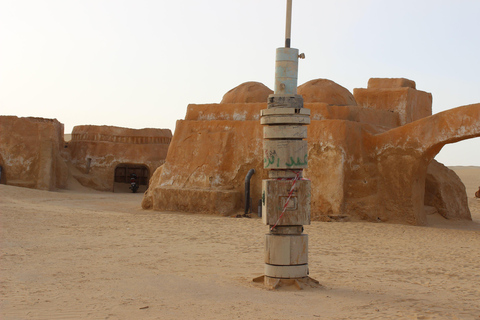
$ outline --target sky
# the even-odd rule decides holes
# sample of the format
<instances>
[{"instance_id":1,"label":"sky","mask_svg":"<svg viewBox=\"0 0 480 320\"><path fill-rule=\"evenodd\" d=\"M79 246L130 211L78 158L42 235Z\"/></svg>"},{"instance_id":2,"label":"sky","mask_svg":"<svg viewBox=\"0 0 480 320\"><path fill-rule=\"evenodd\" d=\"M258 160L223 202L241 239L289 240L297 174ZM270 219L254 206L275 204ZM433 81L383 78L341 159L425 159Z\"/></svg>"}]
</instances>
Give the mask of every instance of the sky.
<instances>
[{"instance_id":1,"label":"sky","mask_svg":"<svg viewBox=\"0 0 480 320\"><path fill-rule=\"evenodd\" d=\"M218 103L227 91L246 81L259 81L273 89L274 77L275 49L284 45L286 0L280 0L134 0L0 0L0 115L32 116L57 119L65 125L65 133L70 133L75 125L108 125L132 128L168 128L174 132L176 120L184 119L188 103ZM415 80L417 89L433 93L433 114L460 106L480 102L480 0L409 0L395 1L373 0L293 0L292 46L305 53L306 59L299 62L298 85L319 78L330 79L351 91L355 88L366 88L370 77L394 78L401 77ZM435 159L447 165L480 165L480 137L445 146Z\"/></svg>"}]
</instances>

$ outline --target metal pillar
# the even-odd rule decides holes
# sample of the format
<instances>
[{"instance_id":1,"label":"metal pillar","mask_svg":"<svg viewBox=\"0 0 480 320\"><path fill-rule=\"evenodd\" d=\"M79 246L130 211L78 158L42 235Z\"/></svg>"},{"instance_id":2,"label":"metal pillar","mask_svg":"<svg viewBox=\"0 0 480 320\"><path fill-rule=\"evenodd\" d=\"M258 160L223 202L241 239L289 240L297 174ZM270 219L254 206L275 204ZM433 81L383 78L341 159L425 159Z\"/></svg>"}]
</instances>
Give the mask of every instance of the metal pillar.
<instances>
[{"instance_id":1,"label":"metal pillar","mask_svg":"<svg viewBox=\"0 0 480 320\"><path fill-rule=\"evenodd\" d=\"M299 55L298 49L290 48L291 14L292 0L287 0L287 17L285 41L285 47L276 49L275 84L274 93L268 97L268 108L261 111L261 123L264 127L264 142L263 147L264 169L268 170L268 179L262 181L262 220L269 228L269 233L265 235L265 275L253 280L258 282L263 281L268 288L275 288L285 285L296 285L299 289L307 282L319 283L308 277L308 235L303 234L303 225L310 225L310 181L303 178L303 170L308 166L307 126L310 122L310 110L303 108L303 98L297 92L298 58L305 55Z\"/></svg>"}]
</instances>

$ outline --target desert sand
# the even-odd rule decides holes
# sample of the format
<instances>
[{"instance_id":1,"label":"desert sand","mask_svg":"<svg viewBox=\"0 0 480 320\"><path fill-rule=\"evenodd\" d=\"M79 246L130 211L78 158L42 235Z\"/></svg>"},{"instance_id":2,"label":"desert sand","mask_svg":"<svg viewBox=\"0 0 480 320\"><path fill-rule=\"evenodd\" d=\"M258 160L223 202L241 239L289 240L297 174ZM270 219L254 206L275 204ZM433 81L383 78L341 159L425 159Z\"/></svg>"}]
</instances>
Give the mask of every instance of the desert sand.
<instances>
[{"instance_id":1,"label":"desert sand","mask_svg":"<svg viewBox=\"0 0 480 320\"><path fill-rule=\"evenodd\" d=\"M480 167L454 167L466 185L473 222L448 221L437 215L430 216L428 228L396 224L353 222L315 222L304 228L309 236L309 258L310 276L318 280L322 286L318 288L308 287L302 291L290 289L271 291L251 281L263 273L264 234L268 231L259 218L243 219L205 215L141 210L142 194L97 192L70 183L70 190L50 192L0 185L0 319L24 319L480 319L480 200L473 197L480 184Z\"/></svg>"}]
</instances>

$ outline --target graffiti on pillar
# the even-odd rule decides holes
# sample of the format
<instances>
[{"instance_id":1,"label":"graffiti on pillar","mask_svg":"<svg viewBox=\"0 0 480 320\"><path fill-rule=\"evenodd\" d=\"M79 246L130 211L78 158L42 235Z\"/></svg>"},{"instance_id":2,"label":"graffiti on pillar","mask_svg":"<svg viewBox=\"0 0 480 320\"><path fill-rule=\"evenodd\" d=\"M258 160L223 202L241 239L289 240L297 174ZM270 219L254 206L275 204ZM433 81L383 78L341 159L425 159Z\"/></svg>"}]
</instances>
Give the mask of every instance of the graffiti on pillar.
<instances>
[{"instance_id":1,"label":"graffiti on pillar","mask_svg":"<svg viewBox=\"0 0 480 320\"><path fill-rule=\"evenodd\" d=\"M307 165L308 159L308 154L305 154L303 161L299 159L301 158L299 157L298 156L296 162L293 157L290 157L290 163L286 163L286 166L289 167L294 167L292 166L298 167L302 167Z\"/></svg>"},{"instance_id":2,"label":"graffiti on pillar","mask_svg":"<svg viewBox=\"0 0 480 320\"><path fill-rule=\"evenodd\" d=\"M265 168L267 168L271 166L275 167L275 162L277 169L280 165L280 159L277 154L275 150L265 150L264 167Z\"/></svg>"}]
</instances>

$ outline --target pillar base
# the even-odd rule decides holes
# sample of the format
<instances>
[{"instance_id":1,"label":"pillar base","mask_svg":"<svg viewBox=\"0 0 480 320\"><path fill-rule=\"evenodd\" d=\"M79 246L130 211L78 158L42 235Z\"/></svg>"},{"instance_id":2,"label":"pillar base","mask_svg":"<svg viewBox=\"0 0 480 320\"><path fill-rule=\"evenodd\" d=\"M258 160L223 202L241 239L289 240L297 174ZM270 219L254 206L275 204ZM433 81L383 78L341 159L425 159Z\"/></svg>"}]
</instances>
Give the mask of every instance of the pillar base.
<instances>
[{"instance_id":1,"label":"pillar base","mask_svg":"<svg viewBox=\"0 0 480 320\"><path fill-rule=\"evenodd\" d=\"M307 287L316 288L322 287L322 285L316 280L310 277L306 277L290 279L274 278L263 275L253 279L253 282L259 283L263 282L268 289L273 290L284 288L292 288L296 289L301 290Z\"/></svg>"}]
</instances>

